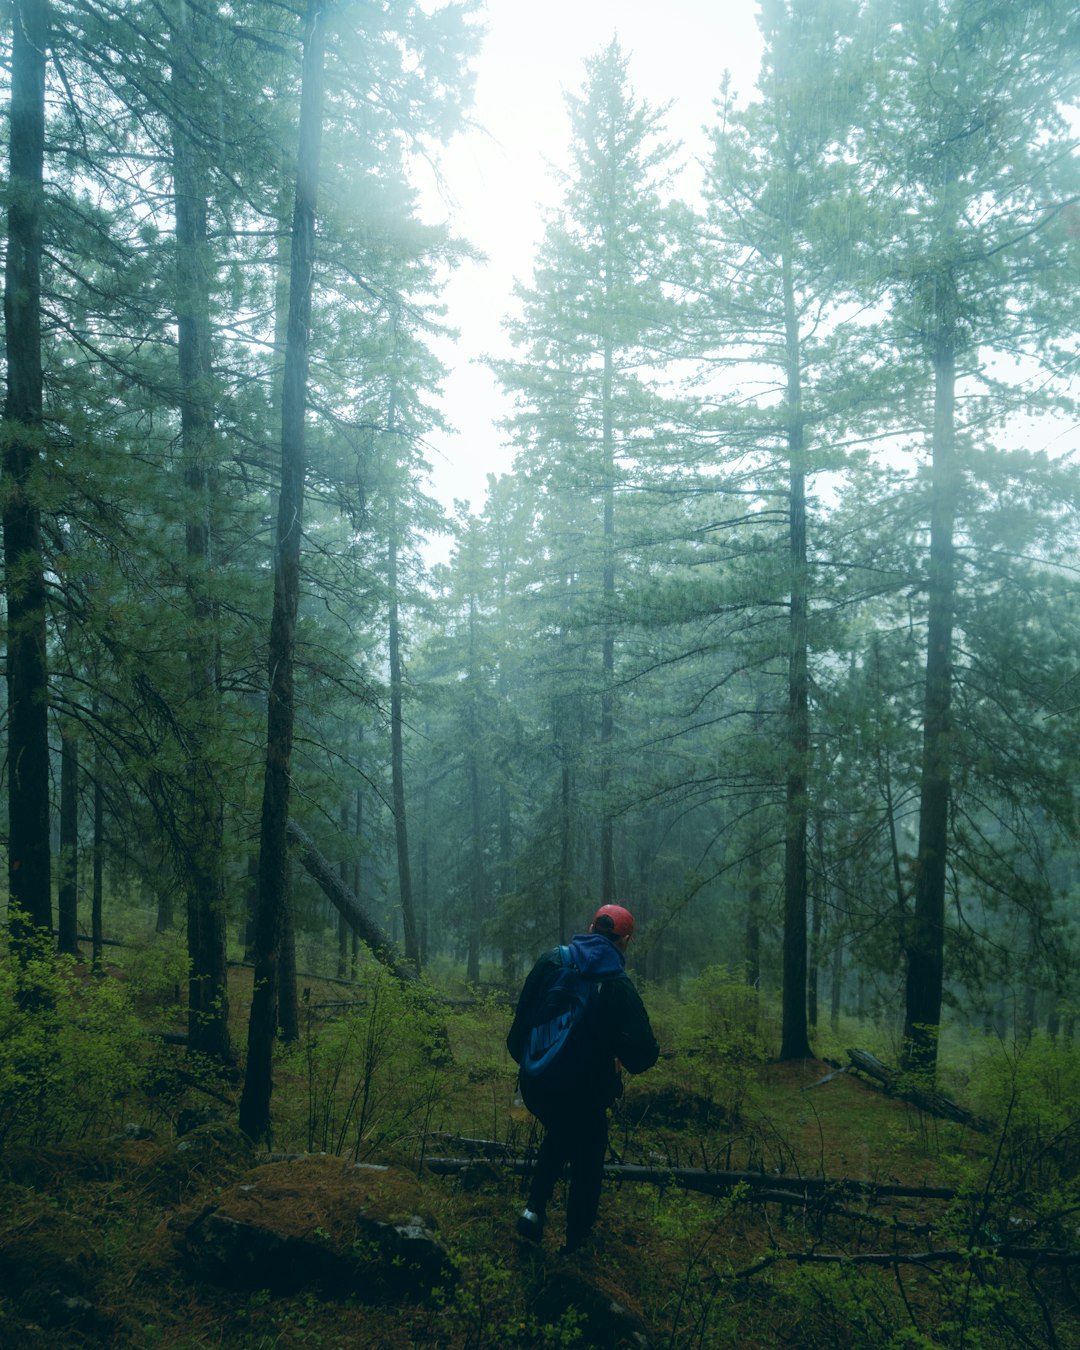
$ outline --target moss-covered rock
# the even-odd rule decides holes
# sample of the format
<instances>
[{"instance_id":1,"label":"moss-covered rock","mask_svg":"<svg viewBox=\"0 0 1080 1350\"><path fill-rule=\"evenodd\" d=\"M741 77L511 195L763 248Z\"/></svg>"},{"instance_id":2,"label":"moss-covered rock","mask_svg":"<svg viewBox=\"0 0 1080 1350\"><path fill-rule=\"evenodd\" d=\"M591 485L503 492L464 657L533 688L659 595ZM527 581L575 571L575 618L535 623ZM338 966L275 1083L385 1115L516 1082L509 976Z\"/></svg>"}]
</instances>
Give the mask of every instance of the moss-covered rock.
<instances>
[{"instance_id":1,"label":"moss-covered rock","mask_svg":"<svg viewBox=\"0 0 1080 1350\"><path fill-rule=\"evenodd\" d=\"M376 1300L422 1297L456 1282L455 1267L435 1234L436 1224L426 1211L424 1192L418 1180L400 1169L352 1166L332 1157L314 1156L255 1168L181 1227L180 1246L192 1270L201 1277L239 1289L264 1288L281 1295L307 1288L324 1296Z\"/></svg>"},{"instance_id":2,"label":"moss-covered rock","mask_svg":"<svg viewBox=\"0 0 1080 1350\"><path fill-rule=\"evenodd\" d=\"M192 1130L160 1151L152 1167L148 1168L145 1183L149 1192L161 1204L181 1203L194 1192L218 1185L226 1185L255 1162L256 1151L250 1140L231 1122L213 1121Z\"/></svg>"},{"instance_id":3,"label":"moss-covered rock","mask_svg":"<svg viewBox=\"0 0 1080 1350\"><path fill-rule=\"evenodd\" d=\"M5 1218L0 1228L0 1285L22 1316L52 1328L77 1325L87 1332L99 1332L102 1328L94 1304L102 1263L97 1238L86 1222L56 1206L46 1195L14 1183L0 1183L0 1210Z\"/></svg>"}]
</instances>

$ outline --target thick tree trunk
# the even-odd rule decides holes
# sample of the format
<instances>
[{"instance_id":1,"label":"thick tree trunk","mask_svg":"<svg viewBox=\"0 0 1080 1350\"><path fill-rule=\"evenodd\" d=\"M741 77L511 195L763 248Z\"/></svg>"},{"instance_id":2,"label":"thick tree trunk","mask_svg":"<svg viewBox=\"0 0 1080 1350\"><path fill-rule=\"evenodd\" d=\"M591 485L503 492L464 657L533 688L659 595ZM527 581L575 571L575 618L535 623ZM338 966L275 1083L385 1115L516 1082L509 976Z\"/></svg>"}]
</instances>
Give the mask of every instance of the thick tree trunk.
<instances>
[{"instance_id":1,"label":"thick tree trunk","mask_svg":"<svg viewBox=\"0 0 1080 1350\"><path fill-rule=\"evenodd\" d=\"M35 472L43 456L43 388L40 309L44 196L45 73L49 23L48 0L15 0L10 66L8 222L4 304L7 386L3 415L3 533L7 619L8 890L11 943L16 954L25 959L36 935L51 940L52 922L49 798L48 681L46 638L46 598L39 509L35 499Z\"/></svg>"},{"instance_id":2,"label":"thick tree trunk","mask_svg":"<svg viewBox=\"0 0 1080 1350\"><path fill-rule=\"evenodd\" d=\"M325 35L322 0L310 0L306 21L302 80L296 196L292 233L289 316L282 404L281 485L274 564L274 594L269 645L267 750L261 821L253 997L248 1030L248 1057L239 1115L240 1128L253 1139L269 1139L273 1048L277 1033L279 964L287 898L287 830L294 719L295 626L298 609L305 466L305 413L308 373L308 342L315 257L315 218L321 136L323 71Z\"/></svg>"}]
</instances>

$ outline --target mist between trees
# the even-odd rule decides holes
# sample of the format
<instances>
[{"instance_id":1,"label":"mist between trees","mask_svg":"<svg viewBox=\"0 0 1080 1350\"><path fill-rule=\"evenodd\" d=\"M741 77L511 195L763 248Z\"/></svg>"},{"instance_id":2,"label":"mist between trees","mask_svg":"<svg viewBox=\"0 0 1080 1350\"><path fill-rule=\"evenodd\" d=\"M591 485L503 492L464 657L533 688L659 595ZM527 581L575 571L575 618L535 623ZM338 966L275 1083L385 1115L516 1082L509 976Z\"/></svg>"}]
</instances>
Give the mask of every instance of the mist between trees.
<instances>
[{"instance_id":1,"label":"mist between trees","mask_svg":"<svg viewBox=\"0 0 1080 1350\"><path fill-rule=\"evenodd\" d=\"M589 61L570 106L570 168L527 279L505 300L513 354L492 364L514 407L501 431L515 458L478 513L445 514L429 493L428 440L443 423L435 339L454 326L439 290L471 245L421 218L409 168L463 126L482 14L473 4L279 7L16 2L5 53L8 116L3 473L7 803L11 947L24 960L57 906L62 950L89 927L98 961L105 932L138 898L187 932L191 1046L231 1061L225 961L244 947L258 968L243 1114L252 1135L269 1129L269 1043L295 1026L295 958L349 966L348 914L412 965L511 984L531 957L617 897L638 915L637 973L670 982L723 963L778 997L781 1058L809 1057L816 1025L847 1010L882 1020L906 1069L934 1074L940 1028L1073 1026L1076 986L1078 681L1076 391L1080 217L1076 124L1080 5L979 0L764 0L764 59L753 99L737 104L722 83L693 204L673 195L687 174L658 109L636 98L618 41ZM287 858L290 816L339 874L346 920ZM424 542L442 531L453 538L449 563L424 568Z\"/></svg>"}]
</instances>

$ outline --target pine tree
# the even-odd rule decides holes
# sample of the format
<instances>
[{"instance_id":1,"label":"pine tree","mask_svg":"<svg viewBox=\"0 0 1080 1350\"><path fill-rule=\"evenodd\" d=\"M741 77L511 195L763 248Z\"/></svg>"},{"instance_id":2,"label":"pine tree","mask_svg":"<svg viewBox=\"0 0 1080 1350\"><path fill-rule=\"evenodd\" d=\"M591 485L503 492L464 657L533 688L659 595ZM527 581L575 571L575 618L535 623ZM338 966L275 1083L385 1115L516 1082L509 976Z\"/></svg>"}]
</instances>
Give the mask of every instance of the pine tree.
<instances>
[{"instance_id":1,"label":"pine tree","mask_svg":"<svg viewBox=\"0 0 1080 1350\"><path fill-rule=\"evenodd\" d=\"M23 0L16 6L12 46L9 142L10 176L4 302L7 384L3 413L3 537L7 610L8 772L8 883L11 940L18 955L27 956L36 929L51 936L52 918L49 814L48 685L45 584L39 499L39 464L48 455L44 443L41 325L42 240L44 216L45 92L49 21L48 0Z\"/></svg>"},{"instance_id":2,"label":"pine tree","mask_svg":"<svg viewBox=\"0 0 1080 1350\"><path fill-rule=\"evenodd\" d=\"M714 375L716 436L730 462L743 465L729 490L757 497L755 532L767 538L781 519L786 562L778 579L786 591L786 631L782 640L786 693L783 746L784 820L782 1059L809 1057L807 1026L809 827L811 809L810 630L813 585L821 583L821 542L811 541L807 482L837 461L830 447L857 413L858 389L841 385L834 372L866 350L867 336L859 325L844 325L838 313L845 294L842 268L854 224L852 172L841 150L858 105L861 80L849 46L856 10L850 3L811 5L795 0L774 0L761 8L761 23L766 45L759 87L762 99L740 112L727 100L715 135L706 188L712 249L705 254L701 327L709 364L732 382L741 364L764 388L758 399L737 388L737 406Z\"/></svg>"},{"instance_id":3,"label":"pine tree","mask_svg":"<svg viewBox=\"0 0 1080 1350\"><path fill-rule=\"evenodd\" d=\"M595 727L595 772L592 794L596 818L597 894L602 903L614 899L617 890L614 780L618 740L617 665L624 558L632 552L631 538L619 519L634 488L663 403L649 383L663 364L663 345L670 340L674 309L664 285L670 232L660 194L672 164L673 149L662 140L662 111L636 101L628 85L626 58L615 41L587 66L583 94L570 98L572 172L567 176L563 204L550 221L538 253L532 285L518 290L523 314L507 325L521 357L495 366L500 379L518 402L509 429L519 449L515 469L536 508L534 534L551 628L562 651L546 664L549 672L560 671L553 697L555 743L560 747L560 855L570 853L573 803L577 790L576 700L583 699ZM569 686L565 677L566 662L577 669Z\"/></svg>"},{"instance_id":4,"label":"pine tree","mask_svg":"<svg viewBox=\"0 0 1080 1350\"><path fill-rule=\"evenodd\" d=\"M892 237L880 249L892 289L897 347L917 357L929 383L915 386L929 430L928 537L924 581L927 605L923 737L914 911L908 934L904 1061L912 1071L935 1072L944 980L946 892L955 819L957 644L967 482L982 473L979 452L991 417L1001 418L1021 402L1034 407L1027 390L998 380L990 354L1029 361L1046 372L1045 394L1052 395L1058 346L1077 326L1072 286L1066 281L1075 271L1075 249L1062 225L1063 207L1080 193L1072 136L1063 117L1079 30L1071 5L1007 6L975 0L929 3L885 5L878 61L883 80L860 155L873 193L891 202Z\"/></svg>"}]
</instances>

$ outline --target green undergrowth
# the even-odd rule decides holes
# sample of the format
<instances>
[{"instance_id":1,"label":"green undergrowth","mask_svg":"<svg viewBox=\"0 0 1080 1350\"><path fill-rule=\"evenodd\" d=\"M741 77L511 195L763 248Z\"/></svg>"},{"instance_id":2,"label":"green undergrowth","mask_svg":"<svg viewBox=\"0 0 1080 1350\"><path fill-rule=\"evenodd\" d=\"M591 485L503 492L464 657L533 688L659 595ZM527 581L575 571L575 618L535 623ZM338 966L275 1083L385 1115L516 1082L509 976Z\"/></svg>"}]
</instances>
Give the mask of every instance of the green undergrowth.
<instances>
[{"instance_id":1,"label":"green undergrowth","mask_svg":"<svg viewBox=\"0 0 1080 1350\"><path fill-rule=\"evenodd\" d=\"M777 1009L733 971L711 969L678 991L645 990L664 1054L652 1072L630 1080L612 1115L611 1160L650 1168L650 1183L612 1180L606 1185L594 1251L573 1265L556 1256L564 1195L557 1192L546 1250L524 1248L513 1235L525 1183L499 1163L499 1150L519 1157L536 1144L534 1123L515 1102L515 1073L503 1043L511 1011L506 991L402 987L371 965L353 986L311 980L302 1004L300 1038L280 1048L275 1073L273 1150L391 1164L416 1178L461 1278L453 1288L417 1305L368 1307L313 1297L227 1292L193 1278L177 1254L176 1232L250 1165L252 1151L234 1130L236 1079L162 1041L161 1031L182 1028L182 952L166 938L97 977L75 962L43 959L22 972L0 959L0 1341L15 1347L110 1344L118 1347L427 1346L466 1350L500 1346L591 1346L611 1303L659 1346L1020 1347L1080 1344L1073 1262L1080 1256L1080 1068L1074 1047L1038 1036L1011 1048L969 1035L938 1083L990 1126L984 1133L932 1115L848 1071L839 1052L801 1063L776 1063ZM237 968L230 997L237 1044L242 1044L251 973ZM679 1171L747 1174L710 1195L685 1188ZM850 1022L834 1034L886 1058L881 1031ZM219 1123L211 1146L183 1150L179 1134L204 1120ZM472 1161L457 1173L434 1175L425 1164L436 1155ZM872 1189L899 1186L928 1192L899 1196ZM807 1177L829 1184L800 1190Z\"/></svg>"}]
</instances>

